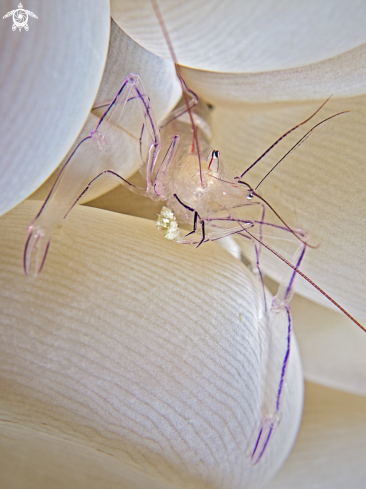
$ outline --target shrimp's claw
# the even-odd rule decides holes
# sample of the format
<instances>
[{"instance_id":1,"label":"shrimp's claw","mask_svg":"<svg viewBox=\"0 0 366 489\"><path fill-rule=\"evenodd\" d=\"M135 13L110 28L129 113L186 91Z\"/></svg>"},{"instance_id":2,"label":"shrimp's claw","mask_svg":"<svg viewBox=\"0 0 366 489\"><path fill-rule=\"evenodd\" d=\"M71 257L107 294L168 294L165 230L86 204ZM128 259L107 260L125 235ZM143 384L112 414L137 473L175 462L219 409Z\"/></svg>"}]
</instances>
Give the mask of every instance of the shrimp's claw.
<instances>
[{"instance_id":1,"label":"shrimp's claw","mask_svg":"<svg viewBox=\"0 0 366 489\"><path fill-rule=\"evenodd\" d=\"M283 306L277 309L271 308L264 316L260 331L261 347L261 407L258 422L248 446L248 456L250 456L253 465L257 464L265 453L272 438L281 419L281 411L284 389L285 391L285 379L290 352L291 326L291 318L288 306Z\"/></svg>"},{"instance_id":2,"label":"shrimp's claw","mask_svg":"<svg viewBox=\"0 0 366 489\"><path fill-rule=\"evenodd\" d=\"M254 447L251 454L251 459L252 465L256 465L261 459L264 453L272 435L279 423L281 418L279 414L278 415L268 416L263 420L261 424L259 433L255 442Z\"/></svg>"},{"instance_id":3,"label":"shrimp's claw","mask_svg":"<svg viewBox=\"0 0 366 489\"><path fill-rule=\"evenodd\" d=\"M36 277L41 272L46 258L50 243L51 235L47 233L39 226L33 222L28 228L28 235L25 246L23 260L23 264L25 275L28 277Z\"/></svg>"}]
</instances>

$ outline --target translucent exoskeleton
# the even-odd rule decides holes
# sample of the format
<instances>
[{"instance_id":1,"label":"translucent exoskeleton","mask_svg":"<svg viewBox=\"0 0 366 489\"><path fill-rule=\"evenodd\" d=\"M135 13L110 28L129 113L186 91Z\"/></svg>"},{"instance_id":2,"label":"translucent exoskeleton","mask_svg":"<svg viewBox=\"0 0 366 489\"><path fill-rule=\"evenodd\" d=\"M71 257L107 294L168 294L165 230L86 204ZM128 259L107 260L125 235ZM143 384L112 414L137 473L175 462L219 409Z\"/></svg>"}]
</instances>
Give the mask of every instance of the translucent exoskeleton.
<instances>
[{"instance_id":1,"label":"translucent exoskeleton","mask_svg":"<svg viewBox=\"0 0 366 489\"><path fill-rule=\"evenodd\" d=\"M361 327L354 319L299 270L308 246L306 232L289 227L266 200L257 193L258 186L254 190L244 179L245 174L285 136L307 122L319 111L321 107L305 121L298 124L281 137L259 158L240 175L231 178L226 175L219 151L210 147L205 122L191 110L198 100L181 79L186 102L171 114L161 130L157 126L149 100L138 75L130 74L126 78L90 135L81 141L62 169L50 193L40 211L29 227L24 254L24 267L26 275L37 275L43 268L53 231L68 214L85 193L103 178L112 178L133 191L154 200L166 202L158 219L158 227L166 230L166 237L184 244L192 244L197 247L206 242L233 235L251 241L256 256L256 266L262 285L265 320L265 325L261 333L264 338L261 356L261 416L251 441L250 452L253 465L259 462L281 418L281 403L288 360L290 351L291 328L290 302L294 289L295 276L299 273ZM135 117L129 132L135 134L136 146L146 160L142 169L146 182L145 188L138 188L119 175L117 170L123 163L123 153L131 149L121 140L118 126L125 127L131 120L131 110L139 114L138 124ZM261 247L266 247L287 264L289 270L271 304L267 304L260 266ZM267 237L283 236L294 242L294 255L291 261L279 255L268 243ZM181 238L179 234L177 222L193 225L193 230ZM284 157L302 143L322 121L310 129L290 150ZM270 223L266 218L268 211L277 218L277 224ZM91 162L86 169L79 162L86 159ZM276 348L273 347L273 336L276 332ZM161 151L161 139L166 150Z\"/></svg>"}]
</instances>

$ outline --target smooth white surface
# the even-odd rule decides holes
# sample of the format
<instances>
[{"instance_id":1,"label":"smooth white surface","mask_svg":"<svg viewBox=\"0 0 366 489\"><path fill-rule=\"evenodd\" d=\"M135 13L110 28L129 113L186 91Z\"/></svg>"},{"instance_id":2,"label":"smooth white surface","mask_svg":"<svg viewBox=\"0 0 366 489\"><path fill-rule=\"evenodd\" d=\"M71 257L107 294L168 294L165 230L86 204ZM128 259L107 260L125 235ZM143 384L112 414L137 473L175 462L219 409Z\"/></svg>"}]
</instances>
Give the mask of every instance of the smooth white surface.
<instances>
[{"instance_id":1,"label":"smooth white surface","mask_svg":"<svg viewBox=\"0 0 366 489\"><path fill-rule=\"evenodd\" d=\"M256 103L314 99L325 100L330 96L337 97L350 97L366 94L366 43L332 58L318 62L294 68L254 73L223 73L182 68L182 72L188 86L193 90L204 100L214 105L219 104L227 104L236 105L240 103Z\"/></svg>"},{"instance_id":2,"label":"smooth white surface","mask_svg":"<svg viewBox=\"0 0 366 489\"><path fill-rule=\"evenodd\" d=\"M25 7L37 15L39 19L29 18L29 31L12 31L12 19L0 19L0 145L2 149L0 164L0 214L5 213L29 195L47 179L64 157L84 124L96 95L104 68L108 47L110 23L108 0L99 0L92 2L82 0L77 3L67 0L59 2L46 2L39 0L30 0ZM14 1L2 1L1 7L2 16L16 6Z\"/></svg>"},{"instance_id":3,"label":"smooth white surface","mask_svg":"<svg viewBox=\"0 0 366 489\"><path fill-rule=\"evenodd\" d=\"M201 1L189 0L158 0L159 5L179 63L192 68L212 71L237 73L269 71L297 67L324 60L356 47L366 42L366 35L364 27L366 18L366 4L361 0L353 0L346 2L339 0L309 0L305 2L298 0L209 0ZM112 0L111 5L112 17L130 36L147 49L161 56L171 59L165 40L156 18L150 1L140 0Z\"/></svg>"}]
</instances>

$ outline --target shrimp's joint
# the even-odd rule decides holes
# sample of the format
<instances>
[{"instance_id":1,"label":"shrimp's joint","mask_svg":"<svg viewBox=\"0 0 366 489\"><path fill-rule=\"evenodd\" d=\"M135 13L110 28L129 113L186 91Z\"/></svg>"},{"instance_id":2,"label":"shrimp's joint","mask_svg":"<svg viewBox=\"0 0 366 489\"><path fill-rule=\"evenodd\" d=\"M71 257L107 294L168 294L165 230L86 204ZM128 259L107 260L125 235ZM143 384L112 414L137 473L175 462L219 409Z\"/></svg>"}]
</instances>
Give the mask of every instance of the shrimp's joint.
<instances>
[{"instance_id":1,"label":"shrimp's joint","mask_svg":"<svg viewBox=\"0 0 366 489\"><path fill-rule=\"evenodd\" d=\"M90 132L90 135L93 140L96 144L98 146L99 150L103 150L103 149L109 141L109 139L107 138L101 133L96 129L95 129Z\"/></svg>"},{"instance_id":2,"label":"shrimp's joint","mask_svg":"<svg viewBox=\"0 0 366 489\"><path fill-rule=\"evenodd\" d=\"M170 209L165 206L163 206L158 216L156 224L157 228L162 231L165 231L165 238L170 240L174 240L179 237L179 232L178 223L174 214Z\"/></svg>"}]
</instances>

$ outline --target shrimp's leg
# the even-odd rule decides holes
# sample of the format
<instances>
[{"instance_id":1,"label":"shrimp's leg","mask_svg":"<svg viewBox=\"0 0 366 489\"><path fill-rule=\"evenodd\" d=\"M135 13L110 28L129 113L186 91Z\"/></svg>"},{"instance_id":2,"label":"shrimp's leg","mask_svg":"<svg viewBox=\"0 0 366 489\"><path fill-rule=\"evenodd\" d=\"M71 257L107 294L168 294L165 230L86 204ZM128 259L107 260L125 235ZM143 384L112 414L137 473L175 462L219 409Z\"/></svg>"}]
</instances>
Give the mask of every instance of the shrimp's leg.
<instances>
[{"instance_id":1,"label":"shrimp's leg","mask_svg":"<svg viewBox=\"0 0 366 489\"><path fill-rule=\"evenodd\" d=\"M67 216L82 197L98 183L104 177L115 179L118 183L130 189L131 191L140 195L146 195L146 191L137 187L121 176L111 170L105 170L92 179L68 211L64 218L68 217Z\"/></svg>"},{"instance_id":2,"label":"shrimp's leg","mask_svg":"<svg viewBox=\"0 0 366 489\"><path fill-rule=\"evenodd\" d=\"M117 93L90 135L81 141L63 167L51 191L37 216L28 229L28 235L24 252L24 270L26 275L36 276L42 269L46 256L53 231L59 225L90 182L99 175L108 170L117 173L123 165L130 152L134 150L138 152L138 141L129 136L125 130L119 130L130 126L145 124L148 144L148 167L147 190L152 183L151 176L160 147L160 135L150 105L149 99L145 92L138 75L131 74L126 77ZM135 113L130 110L137 104L139 115L135 121Z\"/></svg>"},{"instance_id":3,"label":"shrimp's leg","mask_svg":"<svg viewBox=\"0 0 366 489\"><path fill-rule=\"evenodd\" d=\"M200 221L201 227L201 232L202 236L200 241L197 245L196 248L198 248L205 240L205 222L202 218Z\"/></svg>"},{"instance_id":4,"label":"shrimp's leg","mask_svg":"<svg viewBox=\"0 0 366 489\"><path fill-rule=\"evenodd\" d=\"M185 208L191 212L194 212L194 222L193 231L187 234L186 236L188 236L193 233L196 232L197 226L197 220L200 219L202 237L198 244L196 246L197 249L206 239L205 230L205 223L204 219L202 219L196 210L183 203L175 193L174 196L179 203Z\"/></svg>"},{"instance_id":5,"label":"shrimp's leg","mask_svg":"<svg viewBox=\"0 0 366 489\"><path fill-rule=\"evenodd\" d=\"M172 141L164 157L164 158L159 167L156 174L154 184L154 190L155 194L159 196L160 198L165 199L164 179L169 166L174 156L178 144L180 139L180 135L175 135L172 139Z\"/></svg>"},{"instance_id":6,"label":"shrimp's leg","mask_svg":"<svg viewBox=\"0 0 366 489\"><path fill-rule=\"evenodd\" d=\"M174 120L180 117L184 114L192 109L197 105L198 101L198 97L192 90L188 88L182 77L180 77L181 81L183 84L183 90L185 91L189 98L186 102L181 105L171 112L167 118L163 122L159 129L161 129Z\"/></svg>"},{"instance_id":7,"label":"shrimp's leg","mask_svg":"<svg viewBox=\"0 0 366 489\"><path fill-rule=\"evenodd\" d=\"M250 238L253 245L254 246L256 263L256 269L260 279L263 296L263 298L265 313L267 313L267 302L265 288L263 276L260 266L260 250L256 243Z\"/></svg>"},{"instance_id":8,"label":"shrimp's leg","mask_svg":"<svg viewBox=\"0 0 366 489\"><path fill-rule=\"evenodd\" d=\"M194 216L193 230L184 236L187 237L195 233L197 229L197 221L199 216L197 212L198 211L195 211Z\"/></svg>"},{"instance_id":9,"label":"shrimp's leg","mask_svg":"<svg viewBox=\"0 0 366 489\"><path fill-rule=\"evenodd\" d=\"M267 313L267 302L264 281L262 272L260 266L260 259L262 247L263 224L265 224L264 220L265 218L265 206L261 203L261 217L259 223L259 242L258 247L256 242L252 238L248 236L250 239L254 247L255 253L256 265L256 269L260 279L262 289L264 305L265 313Z\"/></svg>"},{"instance_id":10,"label":"shrimp's leg","mask_svg":"<svg viewBox=\"0 0 366 489\"><path fill-rule=\"evenodd\" d=\"M257 464L264 454L269 441L281 419L281 406L286 372L290 352L291 332L292 325L289 304L293 294L296 272L291 269L286 275L279 287L278 293L273 299L271 309L266 315L263 327L260 332L261 338L262 375L261 388L261 417L259 430L254 436L251 446L251 459L253 465ZM301 243L293 259L293 264L297 270L300 266L306 252L306 245Z\"/></svg>"},{"instance_id":11,"label":"shrimp's leg","mask_svg":"<svg viewBox=\"0 0 366 489\"><path fill-rule=\"evenodd\" d=\"M259 266L259 259L261 254L262 246L261 241L262 243L263 231L263 225L265 218L265 213L266 209L264 204L261 204L261 216L259 226L260 227L259 232L259 237L260 241L259 244L257 262L258 260L258 268Z\"/></svg>"}]
</instances>

